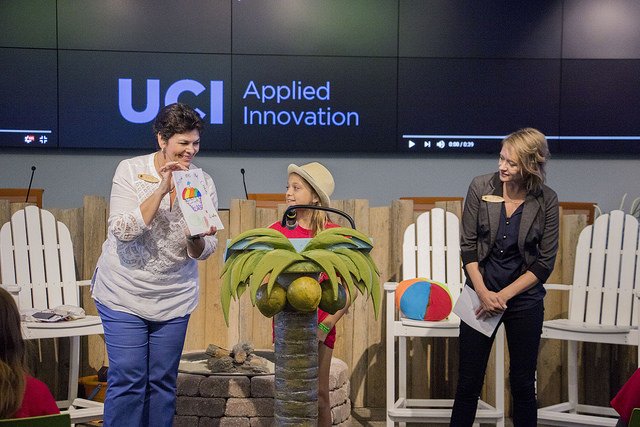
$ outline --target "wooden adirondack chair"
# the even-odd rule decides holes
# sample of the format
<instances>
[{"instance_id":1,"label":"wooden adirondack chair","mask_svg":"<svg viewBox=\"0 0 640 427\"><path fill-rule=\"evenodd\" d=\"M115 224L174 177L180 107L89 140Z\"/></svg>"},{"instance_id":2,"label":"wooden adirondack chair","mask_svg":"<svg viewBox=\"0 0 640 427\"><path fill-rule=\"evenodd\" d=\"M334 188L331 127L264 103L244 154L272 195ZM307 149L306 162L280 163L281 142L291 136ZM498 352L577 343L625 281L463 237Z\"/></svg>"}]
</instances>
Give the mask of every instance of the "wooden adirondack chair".
<instances>
[{"instance_id":1,"label":"wooden adirondack chair","mask_svg":"<svg viewBox=\"0 0 640 427\"><path fill-rule=\"evenodd\" d=\"M452 313L447 320L436 322L418 321L399 317L395 305L396 282L387 282L384 286L386 293L386 313L387 327L386 331L387 373L387 425L392 426L396 422L448 422L451 417L453 399L408 399L406 387L407 363L407 338L412 337L459 337L459 318ZM411 224L405 231L403 243L403 280L422 277L447 284L455 304L465 280L460 257L460 247L459 220L454 214L439 208L435 208L418 216L415 224ZM495 361L496 367L495 390L495 407L480 400L475 422L494 423L499 426L504 426L504 328L500 327L495 340ZM398 337L398 379L395 375L396 361L395 341ZM395 395L396 384L398 388L398 396Z\"/></svg>"},{"instance_id":2,"label":"wooden adirondack chair","mask_svg":"<svg viewBox=\"0 0 640 427\"><path fill-rule=\"evenodd\" d=\"M41 309L53 308L60 305L68 305L79 306L79 285L88 285L90 281L77 281L75 267L73 248L69 230L63 223L56 220L51 213L34 206L28 206L12 215L11 221L4 224L0 230L0 274L2 286L13 294L21 310L32 308ZM90 414L76 411L73 406L91 406L91 419L101 418L102 406L82 399L76 399L78 386L80 343L80 336L104 333L101 322L98 316L87 316L81 319L51 323L23 322L23 332L25 339L70 338L70 358L68 399L56 402L60 408L69 408L73 422L77 421L73 414L87 418Z\"/></svg>"},{"instance_id":3,"label":"wooden adirondack chair","mask_svg":"<svg viewBox=\"0 0 640 427\"><path fill-rule=\"evenodd\" d=\"M547 289L570 290L568 319L560 319L544 321L542 337L568 341L568 401L539 409L538 416L540 423L551 425L589 425L598 426L615 425L617 414L612 408L586 405L578 403L578 342L587 342L640 346L640 338L638 330L640 279L639 231L637 218L618 210L597 217L593 225L588 226L580 233L576 251L573 285L547 285Z\"/></svg>"}]
</instances>

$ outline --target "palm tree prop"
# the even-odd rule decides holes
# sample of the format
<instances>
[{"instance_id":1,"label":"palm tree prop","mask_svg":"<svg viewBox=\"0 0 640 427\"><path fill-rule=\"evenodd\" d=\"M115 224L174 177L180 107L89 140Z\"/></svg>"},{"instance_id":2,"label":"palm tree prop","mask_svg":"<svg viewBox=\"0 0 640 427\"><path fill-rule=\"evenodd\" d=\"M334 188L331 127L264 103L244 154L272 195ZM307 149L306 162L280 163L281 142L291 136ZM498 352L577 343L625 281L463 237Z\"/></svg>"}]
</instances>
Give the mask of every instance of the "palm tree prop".
<instances>
[{"instance_id":1,"label":"palm tree prop","mask_svg":"<svg viewBox=\"0 0 640 427\"><path fill-rule=\"evenodd\" d=\"M282 426L316 425L317 415L317 305L331 314L345 306L345 288L354 301L359 293L371 298L374 308L374 314L377 320L381 299L379 273L370 255L372 244L368 237L355 229L340 227L323 230L311 239L299 253L290 240L278 231L268 228L256 228L240 234L229 243L222 275L221 302L225 320L228 326L231 299L238 299L247 289L253 305L257 305L261 312L268 317L274 316L275 346L275 392L274 413L276 425ZM322 285L316 281L321 273L326 273L327 279ZM321 208L344 215L353 223L350 217L344 213L333 209ZM319 207L292 206L285 213L283 221L290 209Z\"/></svg>"}]
</instances>

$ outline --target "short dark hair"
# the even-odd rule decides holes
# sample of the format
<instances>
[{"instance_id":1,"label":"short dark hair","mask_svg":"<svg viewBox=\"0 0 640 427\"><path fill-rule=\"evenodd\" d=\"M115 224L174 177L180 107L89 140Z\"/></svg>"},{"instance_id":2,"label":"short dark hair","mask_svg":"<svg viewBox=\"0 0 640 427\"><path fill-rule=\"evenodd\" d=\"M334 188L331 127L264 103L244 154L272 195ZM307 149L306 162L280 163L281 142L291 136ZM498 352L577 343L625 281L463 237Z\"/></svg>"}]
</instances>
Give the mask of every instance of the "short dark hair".
<instances>
[{"instance_id":1,"label":"short dark hair","mask_svg":"<svg viewBox=\"0 0 640 427\"><path fill-rule=\"evenodd\" d=\"M194 109L187 105L182 103L173 103L162 108L156 117L153 126L154 136L159 134L163 140L168 141L173 135L188 132L197 129L201 134L203 129L203 122L200 116Z\"/></svg>"}]
</instances>

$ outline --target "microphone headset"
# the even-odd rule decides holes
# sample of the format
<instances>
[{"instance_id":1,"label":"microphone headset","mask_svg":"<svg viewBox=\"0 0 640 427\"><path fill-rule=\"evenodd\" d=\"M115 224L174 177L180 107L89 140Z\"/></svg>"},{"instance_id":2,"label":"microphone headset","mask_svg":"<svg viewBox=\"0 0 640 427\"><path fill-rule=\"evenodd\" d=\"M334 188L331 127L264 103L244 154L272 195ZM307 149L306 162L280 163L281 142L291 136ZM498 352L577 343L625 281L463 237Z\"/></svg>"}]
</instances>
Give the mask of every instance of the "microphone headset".
<instances>
[{"instance_id":1,"label":"microphone headset","mask_svg":"<svg viewBox=\"0 0 640 427\"><path fill-rule=\"evenodd\" d=\"M297 224L297 214L295 209L290 209L292 210L287 210L285 217L286 217L285 224L287 228L287 229L292 230L296 228Z\"/></svg>"}]
</instances>

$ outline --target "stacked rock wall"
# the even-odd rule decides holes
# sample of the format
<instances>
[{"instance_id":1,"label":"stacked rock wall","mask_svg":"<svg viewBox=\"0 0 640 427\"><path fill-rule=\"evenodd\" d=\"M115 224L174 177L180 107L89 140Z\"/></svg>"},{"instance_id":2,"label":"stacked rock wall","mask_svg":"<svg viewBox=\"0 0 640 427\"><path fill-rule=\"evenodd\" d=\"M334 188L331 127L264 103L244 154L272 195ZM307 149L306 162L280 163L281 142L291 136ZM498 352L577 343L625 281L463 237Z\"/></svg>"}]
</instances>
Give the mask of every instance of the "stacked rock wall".
<instances>
[{"instance_id":1,"label":"stacked rock wall","mask_svg":"<svg viewBox=\"0 0 640 427\"><path fill-rule=\"evenodd\" d=\"M330 402L332 414L333 425L344 427L351 425L351 411L350 390L349 374L348 367L345 362L336 358L332 358L331 369L329 384L330 392Z\"/></svg>"},{"instance_id":2,"label":"stacked rock wall","mask_svg":"<svg viewBox=\"0 0 640 427\"><path fill-rule=\"evenodd\" d=\"M174 418L174 427L209 427L213 426L256 427L271 427L274 421L273 415L274 375L256 376L250 377L238 375L219 376L221 375L209 376L179 373L178 377L176 414ZM330 379L330 400L334 425L345 426L350 425L351 402L349 398L350 388L347 364L335 357L332 361Z\"/></svg>"}]
</instances>

